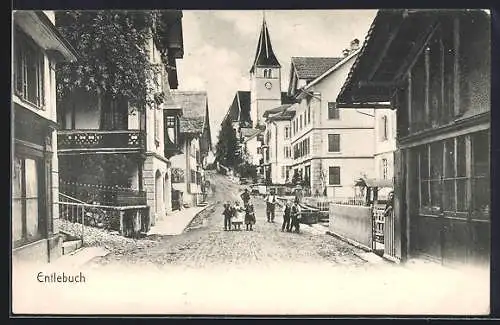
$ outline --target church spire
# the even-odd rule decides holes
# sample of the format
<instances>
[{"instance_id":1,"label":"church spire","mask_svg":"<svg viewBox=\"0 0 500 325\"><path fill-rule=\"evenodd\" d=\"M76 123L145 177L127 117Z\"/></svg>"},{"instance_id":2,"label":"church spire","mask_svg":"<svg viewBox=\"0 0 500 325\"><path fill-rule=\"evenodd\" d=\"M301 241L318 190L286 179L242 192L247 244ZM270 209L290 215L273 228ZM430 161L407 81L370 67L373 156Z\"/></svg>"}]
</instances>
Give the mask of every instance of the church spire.
<instances>
[{"instance_id":1,"label":"church spire","mask_svg":"<svg viewBox=\"0 0 500 325\"><path fill-rule=\"evenodd\" d=\"M253 72L256 66L268 66L281 67L273 51L265 18L265 13L263 13L263 20L255 57L253 64L251 68L250 72Z\"/></svg>"}]
</instances>

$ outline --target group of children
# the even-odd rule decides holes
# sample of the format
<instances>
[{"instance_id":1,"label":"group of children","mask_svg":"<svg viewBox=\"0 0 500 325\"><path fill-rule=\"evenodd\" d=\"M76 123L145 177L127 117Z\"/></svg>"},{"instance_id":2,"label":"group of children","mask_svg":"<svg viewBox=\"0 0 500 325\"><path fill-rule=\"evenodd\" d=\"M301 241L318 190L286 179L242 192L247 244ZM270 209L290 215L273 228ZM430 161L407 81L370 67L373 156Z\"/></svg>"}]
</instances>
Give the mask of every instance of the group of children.
<instances>
[{"instance_id":1,"label":"group of children","mask_svg":"<svg viewBox=\"0 0 500 325\"><path fill-rule=\"evenodd\" d=\"M241 226L244 222L247 230L253 231L253 226L256 222L254 207L252 203L250 203L250 196L247 190L240 196L243 202L243 207L238 200L236 201L233 207L230 202L225 203L223 212L224 220L224 230L241 230ZM297 197L294 201L288 200L285 205L281 231L294 232L300 233L300 219L301 213ZM275 204L279 204L273 192L266 199L267 206L266 211L268 222L274 222L274 210Z\"/></svg>"},{"instance_id":2,"label":"group of children","mask_svg":"<svg viewBox=\"0 0 500 325\"><path fill-rule=\"evenodd\" d=\"M288 232L292 232L293 228L295 228L295 232L300 233L300 218L301 214L300 211L300 207L297 199L292 203L291 201L287 201L285 206L283 218L283 222L281 231L284 232L285 230Z\"/></svg>"},{"instance_id":3,"label":"group of children","mask_svg":"<svg viewBox=\"0 0 500 325\"><path fill-rule=\"evenodd\" d=\"M241 226L244 222L246 226L246 231L253 231L253 226L256 221L253 204L249 202L245 202L243 207L237 200L233 207L229 201L224 205L224 209L223 213L224 217L224 230L241 230Z\"/></svg>"}]
</instances>

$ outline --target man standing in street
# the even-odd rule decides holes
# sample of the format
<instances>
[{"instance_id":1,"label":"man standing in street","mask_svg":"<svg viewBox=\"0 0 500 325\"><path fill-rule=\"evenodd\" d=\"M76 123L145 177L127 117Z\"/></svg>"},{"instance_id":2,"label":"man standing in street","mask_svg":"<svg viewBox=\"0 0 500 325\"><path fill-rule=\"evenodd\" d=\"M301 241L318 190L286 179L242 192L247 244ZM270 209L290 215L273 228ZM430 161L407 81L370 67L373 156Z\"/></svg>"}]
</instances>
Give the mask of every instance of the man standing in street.
<instances>
[{"instance_id":1,"label":"man standing in street","mask_svg":"<svg viewBox=\"0 0 500 325\"><path fill-rule=\"evenodd\" d=\"M246 207L250 199L250 195L248 189L245 189L243 193L240 196L240 197L242 200L244 204L244 207Z\"/></svg>"},{"instance_id":2,"label":"man standing in street","mask_svg":"<svg viewBox=\"0 0 500 325\"><path fill-rule=\"evenodd\" d=\"M285 230L288 232L290 231L291 227L290 223L291 213L291 206L292 206L290 201L287 201L285 207L283 217L283 222L281 231L284 232Z\"/></svg>"},{"instance_id":3,"label":"man standing in street","mask_svg":"<svg viewBox=\"0 0 500 325\"><path fill-rule=\"evenodd\" d=\"M270 222L274 222L275 214L275 208L277 201L276 196L274 192L274 190L271 190L269 195L267 196L266 201L266 207L267 221Z\"/></svg>"},{"instance_id":4,"label":"man standing in street","mask_svg":"<svg viewBox=\"0 0 500 325\"><path fill-rule=\"evenodd\" d=\"M291 229L295 228L295 232L298 233L300 232L300 207L298 203L298 199L296 199L292 207L291 208L291 219L292 223L290 229Z\"/></svg>"}]
</instances>

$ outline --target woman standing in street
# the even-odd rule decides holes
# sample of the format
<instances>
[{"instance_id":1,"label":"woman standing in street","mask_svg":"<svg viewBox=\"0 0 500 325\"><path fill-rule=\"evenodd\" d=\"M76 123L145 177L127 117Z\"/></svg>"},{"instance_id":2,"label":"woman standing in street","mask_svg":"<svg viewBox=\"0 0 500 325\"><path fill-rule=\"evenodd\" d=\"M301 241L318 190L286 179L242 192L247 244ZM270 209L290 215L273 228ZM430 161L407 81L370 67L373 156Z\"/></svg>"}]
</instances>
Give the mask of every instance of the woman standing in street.
<instances>
[{"instance_id":1,"label":"woman standing in street","mask_svg":"<svg viewBox=\"0 0 500 325\"><path fill-rule=\"evenodd\" d=\"M245 222L247 232L248 230L253 231L253 225L255 224L256 220L255 215L254 208L253 204L249 202L250 203L247 203L246 207Z\"/></svg>"}]
</instances>

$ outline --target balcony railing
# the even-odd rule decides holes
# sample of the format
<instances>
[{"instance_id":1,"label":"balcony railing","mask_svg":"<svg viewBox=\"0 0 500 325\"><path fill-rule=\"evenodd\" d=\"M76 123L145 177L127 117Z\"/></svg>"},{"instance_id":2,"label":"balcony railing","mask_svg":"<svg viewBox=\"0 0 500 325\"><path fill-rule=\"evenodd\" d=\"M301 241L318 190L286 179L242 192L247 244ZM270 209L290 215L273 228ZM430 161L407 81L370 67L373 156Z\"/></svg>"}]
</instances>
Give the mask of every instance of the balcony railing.
<instances>
[{"instance_id":1,"label":"balcony railing","mask_svg":"<svg viewBox=\"0 0 500 325\"><path fill-rule=\"evenodd\" d=\"M118 206L131 205L146 205L146 192L122 187L99 184L93 184L73 182L61 180L59 182L59 192L65 194L87 203L93 203L97 204Z\"/></svg>"},{"instance_id":2,"label":"balcony railing","mask_svg":"<svg viewBox=\"0 0 500 325\"><path fill-rule=\"evenodd\" d=\"M145 136L143 131L137 130L60 130L58 133L58 150L60 153L69 152L96 151L94 150L103 151L117 152L130 151L134 152L142 150L145 146Z\"/></svg>"}]
</instances>

